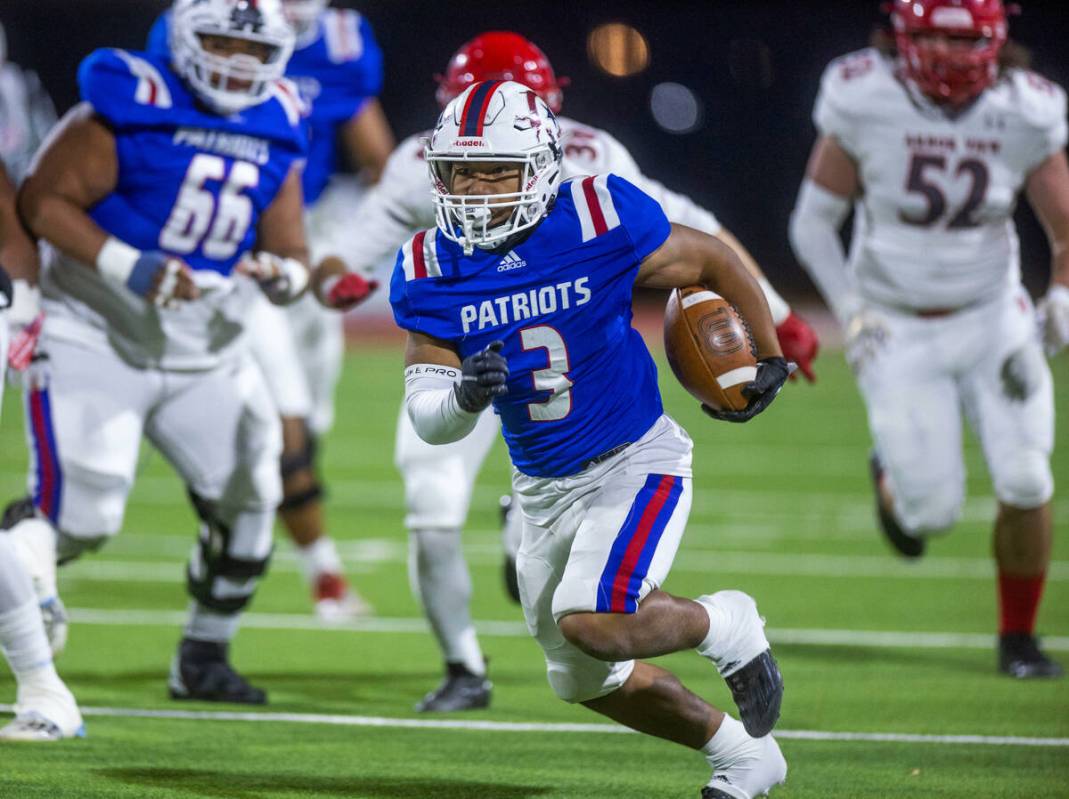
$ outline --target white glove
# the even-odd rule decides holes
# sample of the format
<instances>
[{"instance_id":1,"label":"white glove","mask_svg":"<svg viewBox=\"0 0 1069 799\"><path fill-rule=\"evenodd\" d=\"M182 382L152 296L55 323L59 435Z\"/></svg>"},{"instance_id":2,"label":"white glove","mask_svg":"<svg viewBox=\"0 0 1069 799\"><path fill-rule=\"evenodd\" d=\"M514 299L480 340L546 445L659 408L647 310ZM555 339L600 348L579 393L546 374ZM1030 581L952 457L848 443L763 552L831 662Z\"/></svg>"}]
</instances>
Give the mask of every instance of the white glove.
<instances>
[{"instance_id":1,"label":"white glove","mask_svg":"<svg viewBox=\"0 0 1069 799\"><path fill-rule=\"evenodd\" d=\"M13 290L12 302L7 311L9 323L13 330L17 331L33 322L40 312L40 290L35 286L29 284L26 280L17 279L12 282Z\"/></svg>"},{"instance_id":2,"label":"white glove","mask_svg":"<svg viewBox=\"0 0 1069 799\"><path fill-rule=\"evenodd\" d=\"M845 343L846 359L855 372L859 372L865 364L874 360L890 339L890 328L885 317L876 310L869 308L859 310L852 315L845 327Z\"/></svg>"},{"instance_id":3,"label":"white glove","mask_svg":"<svg viewBox=\"0 0 1069 799\"><path fill-rule=\"evenodd\" d=\"M1047 294L1040 302L1038 308L1038 317L1045 351L1048 356L1053 356L1069 344L1069 287L1061 284L1053 284Z\"/></svg>"},{"instance_id":4,"label":"white glove","mask_svg":"<svg viewBox=\"0 0 1069 799\"><path fill-rule=\"evenodd\" d=\"M250 277L259 283L261 289L273 304L286 304L293 301L302 294L309 284L310 274L308 266L293 258L285 258L269 252L261 251L244 257L237 267L237 271Z\"/></svg>"}]
</instances>

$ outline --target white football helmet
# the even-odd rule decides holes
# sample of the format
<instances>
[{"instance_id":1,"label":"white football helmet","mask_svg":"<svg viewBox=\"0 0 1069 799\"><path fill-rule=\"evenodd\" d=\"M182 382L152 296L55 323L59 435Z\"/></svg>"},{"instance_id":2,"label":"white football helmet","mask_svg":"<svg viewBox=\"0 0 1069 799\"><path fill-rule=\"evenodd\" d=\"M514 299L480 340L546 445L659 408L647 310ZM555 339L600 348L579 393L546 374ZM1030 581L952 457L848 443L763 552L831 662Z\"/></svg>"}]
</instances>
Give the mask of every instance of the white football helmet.
<instances>
[{"instance_id":1,"label":"white football helmet","mask_svg":"<svg viewBox=\"0 0 1069 799\"><path fill-rule=\"evenodd\" d=\"M330 0L282 0L282 5L288 20L295 30L298 46L305 46L315 39L317 32L317 21L329 4Z\"/></svg>"},{"instance_id":2,"label":"white football helmet","mask_svg":"<svg viewBox=\"0 0 1069 799\"><path fill-rule=\"evenodd\" d=\"M272 82L282 77L294 47L295 37L278 0L175 0L170 31L170 46L174 68L187 82L200 99L217 112L226 115L237 113L267 100ZM262 44L268 49L264 60L248 54L220 55L207 51L202 40L203 36L220 36Z\"/></svg>"},{"instance_id":3,"label":"white football helmet","mask_svg":"<svg viewBox=\"0 0 1069 799\"><path fill-rule=\"evenodd\" d=\"M438 227L446 237L462 245L466 254L472 254L474 247L493 249L514 235L538 224L547 213L557 194L561 180L561 133L556 118L543 99L525 85L511 81L486 81L473 84L445 107L432 134L425 144L424 154L429 167ZM510 162L522 165L519 192L491 195L463 195L452 193L452 168L460 162ZM506 221L491 227L492 212L509 206L513 210Z\"/></svg>"}]
</instances>

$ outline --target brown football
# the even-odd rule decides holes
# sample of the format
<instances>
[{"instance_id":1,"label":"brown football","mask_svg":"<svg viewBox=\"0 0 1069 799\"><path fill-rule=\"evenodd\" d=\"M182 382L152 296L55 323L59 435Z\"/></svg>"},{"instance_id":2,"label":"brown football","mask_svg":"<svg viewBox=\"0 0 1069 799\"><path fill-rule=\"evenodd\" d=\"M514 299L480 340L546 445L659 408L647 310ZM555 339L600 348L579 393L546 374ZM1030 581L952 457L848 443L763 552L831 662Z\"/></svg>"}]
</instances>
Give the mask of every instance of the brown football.
<instances>
[{"instance_id":1,"label":"brown football","mask_svg":"<svg viewBox=\"0 0 1069 799\"><path fill-rule=\"evenodd\" d=\"M719 295L702 286L672 290L665 312L664 337L667 359L678 381L696 399L714 409L724 411L743 410L749 402L741 393L741 389L755 378L757 368L756 349L746 324L732 305Z\"/></svg>"}]
</instances>

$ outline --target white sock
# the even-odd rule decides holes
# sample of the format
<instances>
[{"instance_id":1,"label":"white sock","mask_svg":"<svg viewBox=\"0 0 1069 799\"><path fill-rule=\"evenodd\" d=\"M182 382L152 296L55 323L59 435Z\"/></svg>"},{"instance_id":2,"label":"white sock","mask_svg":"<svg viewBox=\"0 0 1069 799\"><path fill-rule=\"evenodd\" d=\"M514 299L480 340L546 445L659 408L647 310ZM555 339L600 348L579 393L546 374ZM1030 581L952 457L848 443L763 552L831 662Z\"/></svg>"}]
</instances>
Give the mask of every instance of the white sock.
<instances>
[{"instance_id":1,"label":"white sock","mask_svg":"<svg viewBox=\"0 0 1069 799\"><path fill-rule=\"evenodd\" d=\"M754 740L746 732L742 723L725 713L719 729L709 741L702 747L702 751L714 771L732 762L739 747Z\"/></svg>"},{"instance_id":2,"label":"white sock","mask_svg":"<svg viewBox=\"0 0 1069 799\"><path fill-rule=\"evenodd\" d=\"M296 548L306 581L310 584L314 584L320 575L325 573L334 574L342 574L343 566L334 541L328 536L324 535L308 545Z\"/></svg>"},{"instance_id":3,"label":"white sock","mask_svg":"<svg viewBox=\"0 0 1069 799\"><path fill-rule=\"evenodd\" d=\"M28 602L0 613L0 646L20 685L26 682L43 683L60 682L53 665L51 650L46 636L39 606L31 593Z\"/></svg>"},{"instance_id":4,"label":"white sock","mask_svg":"<svg viewBox=\"0 0 1069 799\"><path fill-rule=\"evenodd\" d=\"M460 530L456 529L411 530L409 571L414 593L420 598L426 615L439 644L445 661L462 663L472 673L479 675L485 674L485 662L470 615L471 579L462 551Z\"/></svg>"},{"instance_id":5,"label":"white sock","mask_svg":"<svg viewBox=\"0 0 1069 799\"><path fill-rule=\"evenodd\" d=\"M184 632L185 636L195 640L222 643L228 643L236 636L240 623L240 613L226 614L217 613L194 601L190 604L188 620Z\"/></svg>"},{"instance_id":6,"label":"white sock","mask_svg":"<svg viewBox=\"0 0 1069 799\"><path fill-rule=\"evenodd\" d=\"M718 637L728 624L727 614L713 603L697 601L699 605L704 609L709 617L709 629L706 636L697 648L697 652L706 657L710 657Z\"/></svg>"},{"instance_id":7,"label":"white sock","mask_svg":"<svg viewBox=\"0 0 1069 799\"><path fill-rule=\"evenodd\" d=\"M46 521L36 518L26 518L5 532L8 539L26 571L33 580L33 588L39 601L58 595L56 577L56 534L54 528Z\"/></svg>"}]
</instances>

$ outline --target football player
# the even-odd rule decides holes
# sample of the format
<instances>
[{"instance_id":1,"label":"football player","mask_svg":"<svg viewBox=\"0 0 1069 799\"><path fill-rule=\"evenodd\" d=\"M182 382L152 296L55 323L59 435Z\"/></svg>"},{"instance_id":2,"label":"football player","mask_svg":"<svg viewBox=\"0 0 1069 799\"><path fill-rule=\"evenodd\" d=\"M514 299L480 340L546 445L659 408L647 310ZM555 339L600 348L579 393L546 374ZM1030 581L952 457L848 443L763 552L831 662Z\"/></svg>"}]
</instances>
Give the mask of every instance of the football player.
<instances>
[{"instance_id":1,"label":"football player","mask_svg":"<svg viewBox=\"0 0 1069 799\"><path fill-rule=\"evenodd\" d=\"M352 10L328 9L329 0L282 0L283 9L296 32L296 46L286 71L312 106L308 117L310 146L302 182L308 213L306 217L311 263L320 265L340 310L356 306L378 285L356 274L345 275L344 265L332 257L337 248L328 231L347 224L363 188L357 180L339 174L347 165L360 170L362 182L377 182L395 141L377 97L382 85L382 54L367 19ZM325 531L323 490L317 467L317 441L333 426L334 394L344 350L341 314L306 296L281 309L263 300L255 304L249 321L250 343L283 420L283 454L280 462L284 496L278 513L298 553L313 595L317 616L328 621L367 614L371 609L347 583L336 547ZM170 14L163 14L149 33L149 52L167 53L170 46Z\"/></svg>"},{"instance_id":2,"label":"football player","mask_svg":"<svg viewBox=\"0 0 1069 799\"><path fill-rule=\"evenodd\" d=\"M446 679L417 705L418 710L448 711L487 706L491 689L470 614L471 579L462 553L460 532L466 518L475 478L500 427L495 415L485 413L469 437L448 446L429 447L413 430L406 414L400 413L397 433L396 462L404 477L407 509L405 524L410 533L412 578L446 661ZM660 203L669 219L715 236L734 250L763 285L784 351L813 380L811 364L818 348L816 335L773 290L748 252L708 211L644 175L624 146L605 132L560 115L563 178L611 171L635 184ZM344 256L351 269L366 271L380 263L415 231L434 225L434 210L425 191L426 171L421 142L426 133L403 140L389 160L381 182L372 189L339 238L348 234ZM481 34L462 46L451 58L436 95L443 106L478 80L512 79L531 87L557 115L562 105L562 86L545 54L534 44L516 33L495 31ZM515 554L519 544L519 516L506 515L505 546L507 557L505 575L512 597L518 602L515 584ZM523 268L519 259L503 258L498 268L501 273Z\"/></svg>"},{"instance_id":3,"label":"football player","mask_svg":"<svg viewBox=\"0 0 1069 799\"><path fill-rule=\"evenodd\" d=\"M752 326L759 362L745 411L708 414L742 423L770 404L789 375L763 293L733 250L714 237L668 220L658 202L616 174L562 179L563 141L554 113L535 91L517 82L493 80L474 84L447 104L425 150L433 186L437 228L419 232L402 246L393 277L390 297L398 325L407 330L405 408L417 434L429 444L447 444L467 436L490 405L499 416L515 470L513 485L524 524L518 563L519 588L528 628L544 650L551 688L564 701L576 702L637 730L703 751L714 771L703 798L754 797L786 779L786 764L770 732L778 716L783 684L753 599L739 591L723 591L691 601L660 591L678 547L691 503L691 440L663 411L653 362L630 318L633 287L675 288L700 283L734 303ZM671 672L637 660L691 648L710 659L732 687L742 724L689 692Z\"/></svg>"},{"instance_id":4,"label":"football player","mask_svg":"<svg viewBox=\"0 0 1069 799\"><path fill-rule=\"evenodd\" d=\"M271 527L281 490L277 465L282 445L278 417L240 336L252 295L262 289L274 302L290 302L309 285L300 174L307 147L298 90L282 77L295 38L277 0L177 0L173 8L174 44L170 58L113 49L94 51L79 68L81 99L49 139L19 191L19 210L30 229L49 245L41 276L46 322L25 384L32 506L11 514L9 535L37 554L27 566L37 583L54 592L56 565L98 548L120 529L143 434L169 460L185 482L201 526L186 576L191 610L169 679L170 694L177 699L262 703L266 693L248 683L229 664L228 648L271 553ZM240 270L258 282L234 279Z\"/></svg>"},{"instance_id":5,"label":"football player","mask_svg":"<svg viewBox=\"0 0 1069 799\"><path fill-rule=\"evenodd\" d=\"M38 268L37 248L17 218L15 184L28 166L34 151L55 120L53 105L34 74L6 61L6 37L0 24L0 150L0 406L3 398L4 376L9 357L20 368L26 364L39 323L33 324L38 312L35 286ZM41 608L17 541L0 528L0 646L17 681L16 719L0 728L0 741L52 741L84 734L81 716L74 698L55 670L49 641L41 621L41 613L53 615L58 609L48 602ZM9 352L9 327L16 333Z\"/></svg>"},{"instance_id":6,"label":"football player","mask_svg":"<svg viewBox=\"0 0 1069 799\"><path fill-rule=\"evenodd\" d=\"M931 536L947 531L959 518L965 490L961 433L963 415L981 443L998 502L993 539L1000 607L999 670L1018 678L1059 676L1063 669L1042 652L1033 633L1051 550L1053 481L1050 465L1054 417L1052 377L1042 351L1057 352L1069 342L1069 170L1066 159L1066 95L1062 89L1019 64L1020 49L1007 45L1007 14L1000 0L896 0L891 15L893 34L879 36L878 45L833 61L824 74L813 117L819 132L790 226L793 247L847 332L847 352L867 407L875 448L871 461L880 527L892 546L907 559L921 557ZM1053 256L1050 287L1041 305L1045 322L1041 340L1032 303L1021 284L1018 242L1011 215L1022 190L1048 232ZM837 234L852 205L854 209L853 245L847 258Z\"/></svg>"}]
</instances>

